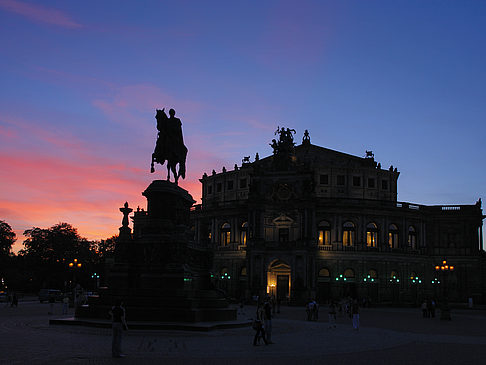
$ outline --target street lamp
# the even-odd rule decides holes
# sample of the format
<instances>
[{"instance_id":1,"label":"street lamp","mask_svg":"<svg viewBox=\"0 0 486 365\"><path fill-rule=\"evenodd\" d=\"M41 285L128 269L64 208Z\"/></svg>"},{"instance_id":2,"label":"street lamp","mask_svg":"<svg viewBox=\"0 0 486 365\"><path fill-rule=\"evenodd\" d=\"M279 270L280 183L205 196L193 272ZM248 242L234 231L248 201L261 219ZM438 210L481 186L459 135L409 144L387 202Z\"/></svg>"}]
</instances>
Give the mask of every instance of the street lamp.
<instances>
[{"instance_id":1,"label":"street lamp","mask_svg":"<svg viewBox=\"0 0 486 365\"><path fill-rule=\"evenodd\" d=\"M79 260L75 258L73 261L68 263L68 267L74 271L72 273L74 288L73 292L74 296L74 302L76 306L77 301L77 297L76 278L76 271L77 269L81 269L82 265L82 263L77 261Z\"/></svg>"},{"instance_id":2,"label":"street lamp","mask_svg":"<svg viewBox=\"0 0 486 365\"><path fill-rule=\"evenodd\" d=\"M97 274L96 272L92 274L91 278L96 280L96 289L100 288L99 287L99 281L100 277L99 274Z\"/></svg>"},{"instance_id":3,"label":"street lamp","mask_svg":"<svg viewBox=\"0 0 486 365\"><path fill-rule=\"evenodd\" d=\"M441 305L441 313L440 320L451 320L450 309L448 302L448 286L449 276L455 269L453 265L448 265L447 260L443 260L441 265L435 265L435 269L438 275L442 275L443 281L443 289L442 291L443 297Z\"/></svg>"},{"instance_id":4,"label":"street lamp","mask_svg":"<svg viewBox=\"0 0 486 365\"><path fill-rule=\"evenodd\" d=\"M414 275L411 275L410 278L410 282L412 289L412 291L414 298L416 306L418 304L418 300L419 292L418 294L419 288L419 284L422 284L422 279L414 273Z\"/></svg>"}]
</instances>

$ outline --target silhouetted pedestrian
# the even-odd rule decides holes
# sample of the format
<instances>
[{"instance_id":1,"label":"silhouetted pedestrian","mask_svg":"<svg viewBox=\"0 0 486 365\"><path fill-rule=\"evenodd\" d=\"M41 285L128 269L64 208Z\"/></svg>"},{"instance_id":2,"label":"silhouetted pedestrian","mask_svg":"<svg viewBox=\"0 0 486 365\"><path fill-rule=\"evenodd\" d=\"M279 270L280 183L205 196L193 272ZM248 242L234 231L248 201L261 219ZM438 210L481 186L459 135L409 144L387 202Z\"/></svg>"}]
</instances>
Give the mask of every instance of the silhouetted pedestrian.
<instances>
[{"instance_id":1,"label":"silhouetted pedestrian","mask_svg":"<svg viewBox=\"0 0 486 365\"><path fill-rule=\"evenodd\" d=\"M328 317L329 319L329 327L327 328L336 328L336 309L335 305L333 301L331 301L329 307Z\"/></svg>"},{"instance_id":2,"label":"silhouetted pedestrian","mask_svg":"<svg viewBox=\"0 0 486 365\"><path fill-rule=\"evenodd\" d=\"M356 300L354 300L351 306L351 310L353 321L353 328L354 330L359 331L359 308L358 301Z\"/></svg>"},{"instance_id":3,"label":"silhouetted pedestrian","mask_svg":"<svg viewBox=\"0 0 486 365\"><path fill-rule=\"evenodd\" d=\"M18 298L15 292L12 296L11 307L18 307Z\"/></svg>"},{"instance_id":4,"label":"silhouetted pedestrian","mask_svg":"<svg viewBox=\"0 0 486 365\"><path fill-rule=\"evenodd\" d=\"M424 300L421 305L422 314L423 318L427 318L428 314L428 311L427 302Z\"/></svg>"},{"instance_id":5,"label":"silhouetted pedestrian","mask_svg":"<svg viewBox=\"0 0 486 365\"><path fill-rule=\"evenodd\" d=\"M121 350L122 334L123 330L128 330L128 328L125 317L125 310L123 307L123 302L118 299L115 304L111 309L110 314L112 317L112 328L113 332L112 343L112 357L125 357Z\"/></svg>"},{"instance_id":6,"label":"silhouetted pedestrian","mask_svg":"<svg viewBox=\"0 0 486 365\"><path fill-rule=\"evenodd\" d=\"M256 312L256 317L253 323L253 328L256 332L253 341L253 346L257 346L260 339L264 339L263 340L266 346L268 343L266 337L263 320L264 316L263 308L259 305Z\"/></svg>"},{"instance_id":7,"label":"silhouetted pedestrian","mask_svg":"<svg viewBox=\"0 0 486 365\"><path fill-rule=\"evenodd\" d=\"M66 314L68 313L69 301L69 297L66 295L63 299L63 301L62 314Z\"/></svg>"},{"instance_id":8,"label":"silhouetted pedestrian","mask_svg":"<svg viewBox=\"0 0 486 365\"><path fill-rule=\"evenodd\" d=\"M273 343L271 339L272 333L272 306L269 300L267 300L264 304L264 329L266 338L268 343Z\"/></svg>"},{"instance_id":9,"label":"silhouetted pedestrian","mask_svg":"<svg viewBox=\"0 0 486 365\"><path fill-rule=\"evenodd\" d=\"M50 315L54 313L54 311L55 297L53 293L50 293L48 297L49 306L49 310L48 314Z\"/></svg>"},{"instance_id":10,"label":"silhouetted pedestrian","mask_svg":"<svg viewBox=\"0 0 486 365\"><path fill-rule=\"evenodd\" d=\"M432 298L431 302L430 311L429 313L430 317L435 318L435 313L436 303Z\"/></svg>"}]
</instances>

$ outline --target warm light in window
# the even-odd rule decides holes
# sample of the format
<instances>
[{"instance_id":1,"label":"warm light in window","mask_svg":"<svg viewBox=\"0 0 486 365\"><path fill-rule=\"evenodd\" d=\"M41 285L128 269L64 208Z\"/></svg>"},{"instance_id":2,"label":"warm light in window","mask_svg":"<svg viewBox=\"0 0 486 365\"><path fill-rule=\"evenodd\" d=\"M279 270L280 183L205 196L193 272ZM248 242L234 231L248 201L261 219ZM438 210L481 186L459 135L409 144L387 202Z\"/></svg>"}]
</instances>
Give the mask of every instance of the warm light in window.
<instances>
[{"instance_id":1,"label":"warm light in window","mask_svg":"<svg viewBox=\"0 0 486 365\"><path fill-rule=\"evenodd\" d=\"M450 266L450 270L453 271L454 270L454 266Z\"/></svg>"},{"instance_id":2,"label":"warm light in window","mask_svg":"<svg viewBox=\"0 0 486 365\"><path fill-rule=\"evenodd\" d=\"M439 266L435 266L435 270L439 270L441 268Z\"/></svg>"},{"instance_id":3,"label":"warm light in window","mask_svg":"<svg viewBox=\"0 0 486 365\"><path fill-rule=\"evenodd\" d=\"M447 262L445 259L442 263L445 265Z\"/></svg>"},{"instance_id":4,"label":"warm light in window","mask_svg":"<svg viewBox=\"0 0 486 365\"><path fill-rule=\"evenodd\" d=\"M73 263L71 263L73 262L69 263L69 267L73 267Z\"/></svg>"},{"instance_id":5,"label":"warm light in window","mask_svg":"<svg viewBox=\"0 0 486 365\"><path fill-rule=\"evenodd\" d=\"M82 265L83 264L79 263L78 262L77 267L81 267Z\"/></svg>"},{"instance_id":6,"label":"warm light in window","mask_svg":"<svg viewBox=\"0 0 486 365\"><path fill-rule=\"evenodd\" d=\"M444 270L446 268L443 266L441 266L441 270Z\"/></svg>"}]
</instances>

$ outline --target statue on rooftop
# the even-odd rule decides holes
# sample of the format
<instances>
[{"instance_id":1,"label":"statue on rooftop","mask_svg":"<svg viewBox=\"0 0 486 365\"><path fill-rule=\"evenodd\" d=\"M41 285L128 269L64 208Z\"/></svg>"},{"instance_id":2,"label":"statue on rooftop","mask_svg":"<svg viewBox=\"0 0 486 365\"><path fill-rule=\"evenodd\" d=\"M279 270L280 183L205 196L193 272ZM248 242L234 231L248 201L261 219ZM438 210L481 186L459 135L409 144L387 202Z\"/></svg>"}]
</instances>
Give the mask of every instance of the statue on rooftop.
<instances>
[{"instance_id":1,"label":"statue on rooftop","mask_svg":"<svg viewBox=\"0 0 486 365\"><path fill-rule=\"evenodd\" d=\"M185 178L185 167L187 152L188 151L183 142L182 125L180 119L175 117L175 110L170 108L168 118L165 112L165 107L161 110L156 109L156 115L158 135L154 152L152 155L151 173L155 172L154 163L160 163L162 166L167 160L167 168L168 172L167 177L168 182L170 179L171 170L176 184L177 186L179 177ZM179 164L179 170L176 172L176 165Z\"/></svg>"},{"instance_id":2,"label":"statue on rooftop","mask_svg":"<svg viewBox=\"0 0 486 365\"><path fill-rule=\"evenodd\" d=\"M303 138L302 140L302 144L310 144L310 136L308 131L307 128L304 132Z\"/></svg>"}]
</instances>

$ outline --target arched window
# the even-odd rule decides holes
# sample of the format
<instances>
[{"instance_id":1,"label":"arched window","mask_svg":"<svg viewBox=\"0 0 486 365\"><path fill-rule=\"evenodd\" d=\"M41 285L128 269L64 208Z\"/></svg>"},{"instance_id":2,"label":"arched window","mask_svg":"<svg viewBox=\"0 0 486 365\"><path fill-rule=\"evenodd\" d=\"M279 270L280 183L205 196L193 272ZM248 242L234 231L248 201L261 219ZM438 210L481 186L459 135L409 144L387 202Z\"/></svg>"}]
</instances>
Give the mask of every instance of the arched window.
<instances>
[{"instance_id":1,"label":"arched window","mask_svg":"<svg viewBox=\"0 0 486 365\"><path fill-rule=\"evenodd\" d=\"M319 270L318 276L321 277L330 277L330 273L328 269L327 268L323 268Z\"/></svg>"},{"instance_id":2,"label":"arched window","mask_svg":"<svg viewBox=\"0 0 486 365\"><path fill-rule=\"evenodd\" d=\"M366 241L367 247L377 247L378 241L378 229L376 224L374 223L369 223L366 227Z\"/></svg>"},{"instance_id":3,"label":"arched window","mask_svg":"<svg viewBox=\"0 0 486 365\"><path fill-rule=\"evenodd\" d=\"M231 227L229 223L224 223L221 227L221 246L226 246L230 243L231 237Z\"/></svg>"},{"instance_id":4,"label":"arched window","mask_svg":"<svg viewBox=\"0 0 486 365\"><path fill-rule=\"evenodd\" d=\"M331 240L330 238L331 234L331 230L330 225L327 221L323 221L319 223L318 230L318 244L321 245L329 245L331 244Z\"/></svg>"},{"instance_id":5,"label":"arched window","mask_svg":"<svg viewBox=\"0 0 486 365\"><path fill-rule=\"evenodd\" d=\"M377 281L377 276L378 278L377 271L373 269L370 269L366 275L364 276L363 281L369 283L373 283Z\"/></svg>"},{"instance_id":6,"label":"arched window","mask_svg":"<svg viewBox=\"0 0 486 365\"><path fill-rule=\"evenodd\" d=\"M242 245L246 245L247 243L247 242L248 222L243 222L241 226L240 237L240 244Z\"/></svg>"},{"instance_id":7,"label":"arched window","mask_svg":"<svg viewBox=\"0 0 486 365\"><path fill-rule=\"evenodd\" d=\"M231 279L231 276L229 272L228 268L225 267L220 270L220 279Z\"/></svg>"},{"instance_id":8,"label":"arched window","mask_svg":"<svg viewBox=\"0 0 486 365\"><path fill-rule=\"evenodd\" d=\"M368 272L368 276L369 274L370 278L372 278L376 279L377 277L377 271L373 269L371 269Z\"/></svg>"},{"instance_id":9,"label":"arched window","mask_svg":"<svg viewBox=\"0 0 486 365\"><path fill-rule=\"evenodd\" d=\"M242 267L240 271L240 276L247 276L247 269L246 267Z\"/></svg>"},{"instance_id":10,"label":"arched window","mask_svg":"<svg viewBox=\"0 0 486 365\"><path fill-rule=\"evenodd\" d=\"M408 244L409 248L414 249L416 249L417 248L416 243L416 239L417 237L415 228L413 226L409 226L408 233Z\"/></svg>"},{"instance_id":11,"label":"arched window","mask_svg":"<svg viewBox=\"0 0 486 365\"><path fill-rule=\"evenodd\" d=\"M398 227L394 224L390 224L388 230L388 244L390 248L398 248L398 236L399 238L398 232L399 234Z\"/></svg>"},{"instance_id":12,"label":"arched window","mask_svg":"<svg viewBox=\"0 0 486 365\"><path fill-rule=\"evenodd\" d=\"M355 237L355 224L349 221L343 224L343 246L352 246L354 245Z\"/></svg>"},{"instance_id":13,"label":"arched window","mask_svg":"<svg viewBox=\"0 0 486 365\"><path fill-rule=\"evenodd\" d=\"M394 270L392 270L390 274L389 281L393 283L399 283L400 281L398 273L398 271Z\"/></svg>"},{"instance_id":14,"label":"arched window","mask_svg":"<svg viewBox=\"0 0 486 365\"><path fill-rule=\"evenodd\" d=\"M349 268L344 271L344 276L346 279L355 278L355 274L353 269L352 269Z\"/></svg>"}]
</instances>

